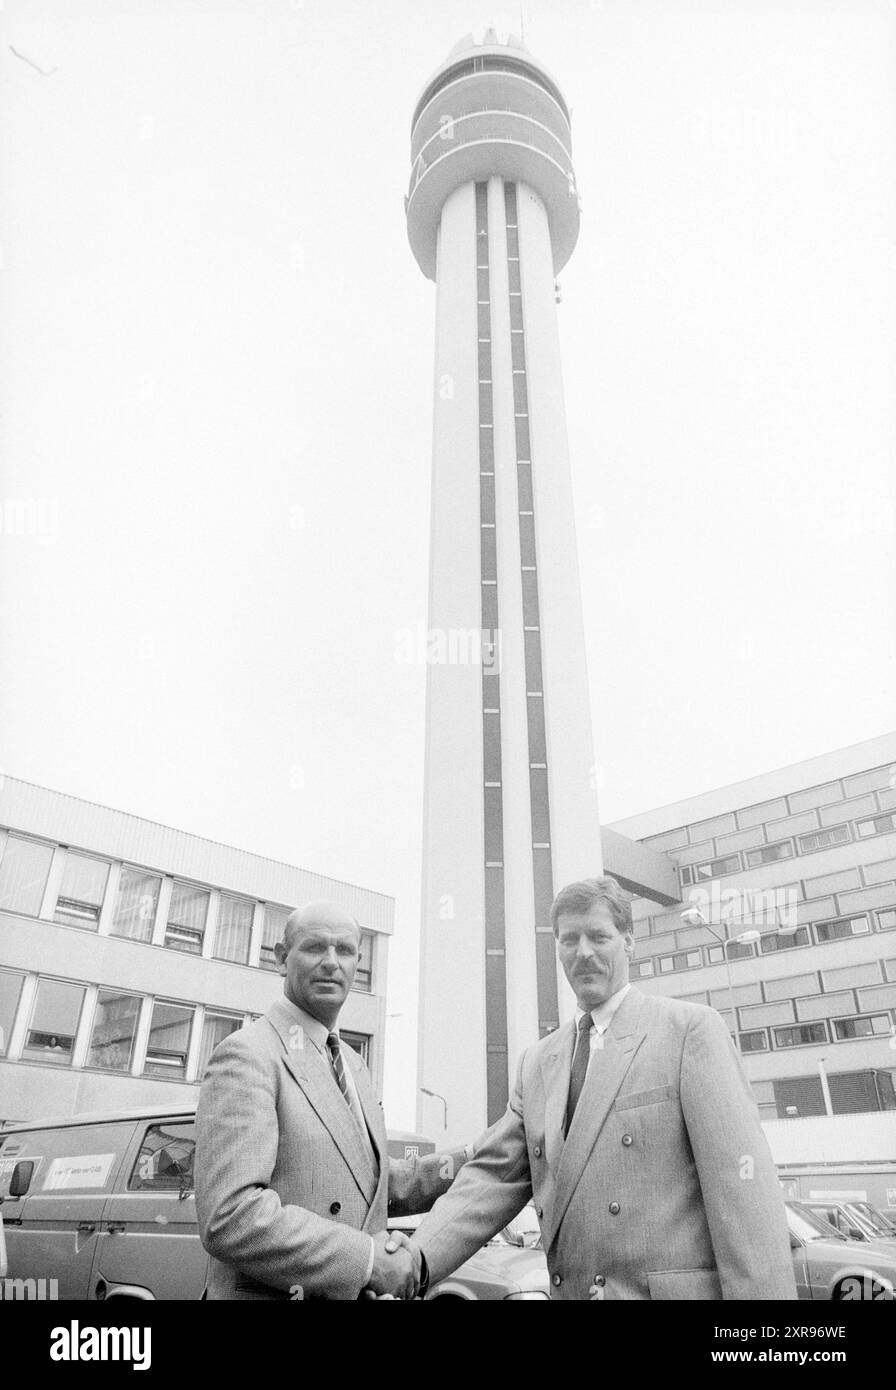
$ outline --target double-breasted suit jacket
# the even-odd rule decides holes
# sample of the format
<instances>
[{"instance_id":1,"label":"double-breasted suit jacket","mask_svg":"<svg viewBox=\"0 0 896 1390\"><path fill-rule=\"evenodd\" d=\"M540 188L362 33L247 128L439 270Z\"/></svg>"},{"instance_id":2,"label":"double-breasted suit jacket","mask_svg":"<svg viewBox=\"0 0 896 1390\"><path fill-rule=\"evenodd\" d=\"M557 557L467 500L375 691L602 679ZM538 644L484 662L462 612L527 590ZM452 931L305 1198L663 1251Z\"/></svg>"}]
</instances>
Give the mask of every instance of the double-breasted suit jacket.
<instances>
[{"instance_id":1,"label":"double-breasted suit jacket","mask_svg":"<svg viewBox=\"0 0 896 1390\"><path fill-rule=\"evenodd\" d=\"M623 999L591 1061L567 1138L563 1132L576 1025L568 1023L524 1052L508 1110L475 1145L475 1155L448 1194L439 1200L415 1233L434 1281L447 1275L492 1236L533 1196L542 1231L554 1298L565 1299L788 1299L796 1295L781 1189L750 1090L723 1019L710 1008L643 993L632 987Z\"/></svg>"},{"instance_id":2,"label":"double-breasted suit jacket","mask_svg":"<svg viewBox=\"0 0 896 1390\"><path fill-rule=\"evenodd\" d=\"M230 1035L215 1049L203 1079L197 1113L196 1202L200 1237L211 1257L206 1296L212 1299L310 1298L357 1299L367 1278L372 1235L386 1228L388 1216L425 1211L448 1186L464 1159L463 1151L401 1162L389 1159L383 1111L374 1096L365 1063L346 1045L342 1058L351 1071L372 1142L368 1145L341 1093L328 1059L303 1033L299 1011L285 998L278 1000L263 1019Z\"/></svg>"}]
</instances>

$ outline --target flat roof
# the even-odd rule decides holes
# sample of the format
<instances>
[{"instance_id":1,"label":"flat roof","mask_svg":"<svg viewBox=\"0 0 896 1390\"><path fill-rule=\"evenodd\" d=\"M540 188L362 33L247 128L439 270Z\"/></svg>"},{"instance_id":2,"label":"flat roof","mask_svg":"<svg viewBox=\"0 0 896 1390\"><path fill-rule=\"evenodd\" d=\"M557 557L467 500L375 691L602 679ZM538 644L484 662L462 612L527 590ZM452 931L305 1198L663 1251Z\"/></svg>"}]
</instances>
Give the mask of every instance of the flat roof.
<instances>
[{"instance_id":1,"label":"flat roof","mask_svg":"<svg viewBox=\"0 0 896 1390\"><path fill-rule=\"evenodd\" d=\"M640 839L769 800L800 790L851 775L892 762L896 765L896 732L889 733L835 750L671 803L608 823L610 829L633 839Z\"/></svg>"},{"instance_id":2,"label":"flat roof","mask_svg":"<svg viewBox=\"0 0 896 1390\"><path fill-rule=\"evenodd\" d=\"M394 923L394 898L369 888L330 877L77 797L9 776L0 779L0 825L84 851L283 906L293 906L318 898L332 898L356 916L365 927L391 934Z\"/></svg>"}]
</instances>

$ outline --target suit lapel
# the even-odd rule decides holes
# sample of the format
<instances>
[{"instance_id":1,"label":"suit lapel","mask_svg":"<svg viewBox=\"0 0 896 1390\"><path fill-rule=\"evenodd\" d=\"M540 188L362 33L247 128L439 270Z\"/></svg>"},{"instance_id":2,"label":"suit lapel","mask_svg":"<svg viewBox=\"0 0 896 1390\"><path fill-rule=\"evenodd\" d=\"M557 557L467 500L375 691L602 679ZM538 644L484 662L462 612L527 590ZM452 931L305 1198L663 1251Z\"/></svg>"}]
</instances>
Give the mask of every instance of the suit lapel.
<instances>
[{"instance_id":1,"label":"suit lapel","mask_svg":"<svg viewBox=\"0 0 896 1390\"><path fill-rule=\"evenodd\" d=\"M643 997L632 989L619 1007L603 1039L604 1046L593 1053L572 1123L556 1169L556 1188L549 1229L544 1240L545 1250L549 1249L615 1098L645 1034L645 1029L639 1026ZM568 1090L570 1063L566 1068L566 1080L559 1103L556 1096L551 1096L551 1108L560 1108L562 1124Z\"/></svg>"},{"instance_id":2,"label":"suit lapel","mask_svg":"<svg viewBox=\"0 0 896 1390\"><path fill-rule=\"evenodd\" d=\"M375 1170L372 1156L340 1091L328 1062L302 1030L289 1010L282 1007L279 1000L266 1016L284 1043L286 1066L327 1129L350 1169L365 1200L371 1204L376 1191L378 1175Z\"/></svg>"},{"instance_id":3,"label":"suit lapel","mask_svg":"<svg viewBox=\"0 0 896 1390\"><path fill-rule=\"evenodd\" d=\"M540 1062L546 1097L545 1110L545 1156L551 1171L556 1173L559 1166L564 1144L563 1127L569 1088L575 1024L569 1021L556 1030L551 1036L550 1043L544 1047Z\"/></svg>"}]
</instances>

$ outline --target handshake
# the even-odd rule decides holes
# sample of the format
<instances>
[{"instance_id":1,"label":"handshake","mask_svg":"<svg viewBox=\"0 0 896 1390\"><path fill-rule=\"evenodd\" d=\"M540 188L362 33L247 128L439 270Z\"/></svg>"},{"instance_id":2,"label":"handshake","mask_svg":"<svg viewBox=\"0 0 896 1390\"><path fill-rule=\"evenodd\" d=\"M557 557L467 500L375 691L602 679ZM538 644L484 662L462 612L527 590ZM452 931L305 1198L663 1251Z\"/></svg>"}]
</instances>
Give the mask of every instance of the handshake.
<instances>
[{"instance_id":1,"label":"handshake","mask_svg":"<svg viewBox=\"0 0 896 1390\"><path fill-rule=\"evenodd\" d=\"M408 1300L416 1298L421 1287L422 1252L402 1232L380 1232L374 1239L374 1261L369 1283L363 1292L366 1299Z\"/></svg>"}]
</instances>

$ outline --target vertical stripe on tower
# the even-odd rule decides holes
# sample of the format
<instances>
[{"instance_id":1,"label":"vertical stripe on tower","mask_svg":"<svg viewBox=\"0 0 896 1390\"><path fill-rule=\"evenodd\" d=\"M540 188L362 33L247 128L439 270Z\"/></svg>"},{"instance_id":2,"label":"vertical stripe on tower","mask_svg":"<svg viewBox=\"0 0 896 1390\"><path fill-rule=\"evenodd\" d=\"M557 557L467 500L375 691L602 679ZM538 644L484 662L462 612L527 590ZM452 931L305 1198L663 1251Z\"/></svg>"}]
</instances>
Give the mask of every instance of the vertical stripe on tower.
<instances>
[{"instance_id":1,"label":"vertical stripe on tower","mask_svg":"<svg viewBox=\"0 0 896 1390\"><path fill-rule=\"evenodd\" d=\"M534 918L539 1038L557 1028L559 1019L555 949L548 913L553 899L553 881L540 618L527 374L520 266L517 191L515 183L505 183L505 202L515 431L524 636L534 902Z\"/></svg>"},{"instance_id":2,"label":"vertical stripe on tower","mask_svg":"<svg viewBox=\"0 0 896 1390\"><path fill-rule=\"evenodd\" d=\"M508 1066L505 920L500 681L498 661L500 651L497 567L491 304L489 261L487 183L477 182L475 188L478 367L481 594L484 859L485 988L487 1111L489 1125L503 1113L508 1101Z\"/></svg>"}]
</instances>

